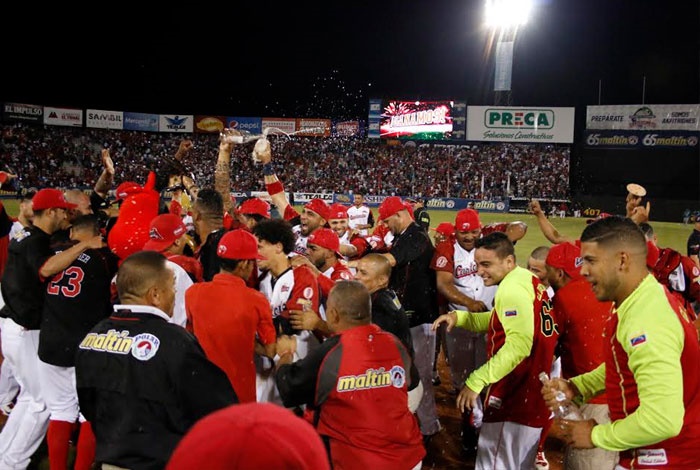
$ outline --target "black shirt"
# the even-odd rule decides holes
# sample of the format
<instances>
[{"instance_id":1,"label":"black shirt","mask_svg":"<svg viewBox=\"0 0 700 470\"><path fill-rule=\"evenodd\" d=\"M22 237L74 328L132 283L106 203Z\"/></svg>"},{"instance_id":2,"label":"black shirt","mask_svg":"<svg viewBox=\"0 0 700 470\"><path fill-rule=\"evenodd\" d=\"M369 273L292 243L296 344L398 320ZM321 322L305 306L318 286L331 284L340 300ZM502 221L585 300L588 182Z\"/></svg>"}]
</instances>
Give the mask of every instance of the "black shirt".
<instances>
[{"instance_id":1,"label":"black shirt","mask_svg":"<svg viewBox=\"0 0 700 470\"><path fill-rule=\"evenodd\" d=\"M111 303L111 281L118 268L118 259L107 246L100 249L90 249L81 254L71 265L50 280L46 290L38 349L39 357L43 362L62 367L73 367L78 344L99 321L109 316L112 310Z\"/></svg>"},{"instance_id":2,"label":"black shirt","mask_svg":"<svg viewBox=\"0 0 700 470\"><path fill-rule=\"evenodd\" d=\"M141 469L160 469L165 466L178 442L197 420L212 412L238 402L237 397L225 373L209 361L195 337L179 326L169 323L165 314L152 308L134 305L114 307L129 309L120 311L96 325L80 344L76 357L76 378L80 409L87 420L91 422L96 438L96 461L136 470Z\"/></svg>"},{"instance_id":3,"label":"black shirt","mask_svg":"<svg viewBox=\"0 0 700 470\"><path fill-rule=\"evenodd\" d=\"M687 256L691 256L693 255L698 256L700 253L700 230L693 230L689 237L687 241Z\"/></svg>"},{"instance_id":4,"label":"black shirt","mask_svg":"<svg viewBox=\"0 0 700 470\"><path fill-rule=\"evenodd\" d=\"M201 263L203 268L203 280L207 282L212 281L214 275L218 274L220 270L220 261L217 252L219 242L226 232L225 229L222 228L210 233L207 238L205 243L200 247L197 256Z\"/></svg>"},{"instance_id":5,"label":"black shirt","mask_svg":"<svg viewBox=\"0 0 700 470\"><path fill-rule=\"evenodd\" d=\"M2 279L1 290L5 305L0 313L1 316L12 319L16 323L30 330L35 330L40 328L44 299L45 284L46 280L40 277L39 271L46 261L55 254L50 247L50 235L37 227L33 226L24 229L10 242L6 267Z\"/></svg>"},{"instance_id":6,"label":"black shirt","mask_svg":"<svg viewBox=\"0 0 700 470\"><path fill-rule=\"evenodd\" d=\"M437 315L437 299L436 276L435 271L430 268L430 264L434 251L434 247L427 235L417 224L411 223L404 232L395 238L390 252L397 262L392 270L389 287L395 291L409 318L409 323L411 327L427 323L432 323Z\"/></svg>"},{"instance_id":7,"label":"black shirt","mask_svg":"<svg viewBox=\"0 0 700 470\"><path fill-rule=\"evenodd\" d=\"M372 322L384 330L393 334L397 337L411 354L413 350L408 318L399 300L394 291L384 288L373 293L371 297L372 303Z\"/></svg>"}]
</instances>

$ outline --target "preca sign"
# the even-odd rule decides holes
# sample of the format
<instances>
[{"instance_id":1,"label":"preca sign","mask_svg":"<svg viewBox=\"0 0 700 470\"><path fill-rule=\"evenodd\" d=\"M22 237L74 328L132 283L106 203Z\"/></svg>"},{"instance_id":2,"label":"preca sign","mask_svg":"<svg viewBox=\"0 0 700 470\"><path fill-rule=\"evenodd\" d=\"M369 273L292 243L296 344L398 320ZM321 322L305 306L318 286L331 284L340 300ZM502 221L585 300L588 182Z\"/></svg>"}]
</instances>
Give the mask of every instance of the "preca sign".
<instances>
[{"instance_id":1,"label":"preca sign","mask_svg":"<svg viewBox=\"0 0 700 470\"><path fill-rule=\"evenodd\" d=\"M519 142L548 143L573 143L574 119L574 108L538 108L469 106L467 113L467 141Z\"/></svg>"}]
</instances>

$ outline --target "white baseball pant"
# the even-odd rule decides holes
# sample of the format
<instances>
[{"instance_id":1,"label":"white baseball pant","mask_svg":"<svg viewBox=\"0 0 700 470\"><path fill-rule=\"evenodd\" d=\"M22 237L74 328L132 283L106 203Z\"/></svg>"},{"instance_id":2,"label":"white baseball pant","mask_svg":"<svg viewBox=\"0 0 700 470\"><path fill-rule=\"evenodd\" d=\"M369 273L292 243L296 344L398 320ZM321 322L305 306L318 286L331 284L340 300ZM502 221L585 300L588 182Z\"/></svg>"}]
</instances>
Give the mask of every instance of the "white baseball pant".
<instances>
[{"instance_id":1,"label":"white baseball pant","mask_svg":"<svg viewBox=\"0 0 700 470\"><path fill-rule=\"evenodd\" d=\"M533 468L542 428L535 428L512 422L483 422L479 436L475 470L502 470L525 469Z\"/></svg>"},{"instance_id":2,"label":"white baseball pant","mask_svg":"<svg viewBox=\"0 0 700 470\"><path fill-rule=\"evenodd\" d=\"M435 358L436 336L431 323L427 323L410 328L414 351L414 359L424 390L422 398L416 412L420 427L422 435L431 435L440 431L441 427L438 417L432 381L433 374L432 369Z\"/></svg>"},{"instance_id":3,"label":"white baseball pant","mask_svg":"<svg viewBox=\"0 0 700 470\"><path fill-rule=\"evenodd\" d=\"M39 330L27 330L10 319L6 319L1 333L2 337L2 349L4 357L13 366L20 388L20 392L15 406L0 434L0 470L8 470L25 469L30 462L31 457L42 442L48 428L49 412L42 397L39 379L39 363L38 352Z\"/></svg>"}]
</instances>

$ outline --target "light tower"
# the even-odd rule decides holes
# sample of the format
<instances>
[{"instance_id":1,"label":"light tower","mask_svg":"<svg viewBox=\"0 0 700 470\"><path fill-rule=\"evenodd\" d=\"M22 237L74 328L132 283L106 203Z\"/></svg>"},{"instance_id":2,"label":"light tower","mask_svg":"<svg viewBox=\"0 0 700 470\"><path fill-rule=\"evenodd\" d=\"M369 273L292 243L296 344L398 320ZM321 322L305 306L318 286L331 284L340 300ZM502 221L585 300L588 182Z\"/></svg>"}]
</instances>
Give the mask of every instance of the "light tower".
<instances>
[{"instance_id":1,"label":"light tower","mask_svg":"<svg viewBox=\"0 0 700 470\"><path fill-rule=\"evenodd\" d=\"M514 46L518 30L527 23L532 7L532 0L486 0L485 9L485 24L489 31L489 50L492 50L495 41L494 100L494 105L512 105L512 70L514 50Z\"/></svg>"}]
</instances>

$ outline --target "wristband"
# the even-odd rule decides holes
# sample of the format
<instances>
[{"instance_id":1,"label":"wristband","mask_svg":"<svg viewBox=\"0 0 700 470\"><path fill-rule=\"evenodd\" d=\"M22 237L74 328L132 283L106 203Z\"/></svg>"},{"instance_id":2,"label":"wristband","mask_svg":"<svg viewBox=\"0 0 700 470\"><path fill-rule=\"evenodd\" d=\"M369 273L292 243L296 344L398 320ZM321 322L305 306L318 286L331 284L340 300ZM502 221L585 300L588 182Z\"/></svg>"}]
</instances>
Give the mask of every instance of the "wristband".
<instances>
[{"instance_id":1,"label":"wristband","mask_svg":"<svg viewBox=\"0 0 700 470\"><path fill-rule=\"evenodd\" d=\"M272 183L267 183L266 186L268 193L270 196L284 192L284 189L283 184L278 181L276 181Z\"/></svg>"},{"instance_id":2,"label":"wristband","mask_svg":"<svg viewBox=\"0 0 700 470\"><path fill-rule=\"evenodd\" d=\"M269 162L263 165L263 174L266 175L274 175L275 173L274 167L273 166L271 162Z\"/></svg>"}]
</instances>

